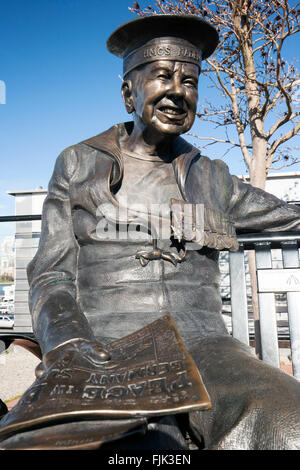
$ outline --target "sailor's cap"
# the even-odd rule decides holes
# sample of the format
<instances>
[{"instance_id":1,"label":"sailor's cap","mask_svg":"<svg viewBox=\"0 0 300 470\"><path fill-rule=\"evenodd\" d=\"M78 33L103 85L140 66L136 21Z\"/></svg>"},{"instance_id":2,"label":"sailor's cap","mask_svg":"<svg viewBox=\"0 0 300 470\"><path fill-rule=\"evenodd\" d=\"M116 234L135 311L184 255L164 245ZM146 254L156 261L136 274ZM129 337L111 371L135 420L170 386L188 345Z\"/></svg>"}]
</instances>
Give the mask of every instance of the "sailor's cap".
<instances>
[{"instance_id":1,"label":"sailor's cap","mask_svg":"<svg viewBox=\"0 0 300 470\"><path fill-rule=\"evenodd\" d=\"M206 59L213 53L217 46L219 39L216 29L210 24L198 16L194 15L174 15L158 14L136 18L119 26L109 37L106 44L109 51L113 54L123 59L123 69L124 75L140 65L157 60L174 60L194 63L200 67L202 59Z\"/></svg>"}]
</instances>

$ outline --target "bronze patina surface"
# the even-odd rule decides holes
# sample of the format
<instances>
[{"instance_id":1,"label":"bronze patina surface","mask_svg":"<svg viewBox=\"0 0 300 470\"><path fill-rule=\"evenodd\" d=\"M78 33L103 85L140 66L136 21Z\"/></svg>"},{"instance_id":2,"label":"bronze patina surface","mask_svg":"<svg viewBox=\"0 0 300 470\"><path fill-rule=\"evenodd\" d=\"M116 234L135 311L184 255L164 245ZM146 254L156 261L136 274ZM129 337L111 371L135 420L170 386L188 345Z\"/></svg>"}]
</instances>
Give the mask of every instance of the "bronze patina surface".
<instances>
[{"instance_id":1,"label":"bronze patina surface","mask_svg":"<svg viewBox=\"0 0 300 470\"><path fill-rule=\"evenodd\" d=\"M300 449L300 385L295 379L257 359L250 348L229 336L223 319L220 289L219 252L223 250L238 251L236 232L300 231L300 209L230 175L228 166L219 159L210 159L180 136L191 129L196 115L201 61L213 53L218 41L217 30L195 15L155 15L136 19L119 27L110 37L107 44L109 51L123 59L122 99L133 122L116 124L105 132L67 148L58 156L43 208L42 232L38 251L28 267L29 301L34 334L42 352L42 364L36 369L37 380L13 409L0 420L0 436L3 448L88 448L113 444L117 450L129 442L121 437L134 432L133 448L140 449L142 444L151 449L185 449L190 437L200 449ZM154 438L169 437L159 444ZM146 430L146 443L140 435Z\"/></svg>"},{"instance_id":2,"label":"bronze patina surface","mask_svg":"<svg viewBox=\"0 0 300 470\"><path fill-rule=\"evenodd\" d=\"M91 419L102 417L110 418L147 417L211 408L211 404L207 392L192 358L186 349L170 316L166 315L160 319L134 333L107 346L107 351L112 359L97 366L84 359L76 347L64 354L47 369L25 393L17 405L0 421L0 440L13 433L39 426L40 427L56 422Z\"/></svg>"},{"instance_id":3,"label":"bronze patina surface","mask_svg":"<svg viewBox=\"0 0 300 470\"><path fill-rule=\"evenodd\" d=\"M86 421L62 423L26 431L21 430L17 433L0 442L0 450L88 450L99 449L104 444L108 442L113 442L119 439L123 439L133 435L137 437L144 435L147 429L147 422L145 418L131 419L116 420Z\"/></svg>"}]
</instances>

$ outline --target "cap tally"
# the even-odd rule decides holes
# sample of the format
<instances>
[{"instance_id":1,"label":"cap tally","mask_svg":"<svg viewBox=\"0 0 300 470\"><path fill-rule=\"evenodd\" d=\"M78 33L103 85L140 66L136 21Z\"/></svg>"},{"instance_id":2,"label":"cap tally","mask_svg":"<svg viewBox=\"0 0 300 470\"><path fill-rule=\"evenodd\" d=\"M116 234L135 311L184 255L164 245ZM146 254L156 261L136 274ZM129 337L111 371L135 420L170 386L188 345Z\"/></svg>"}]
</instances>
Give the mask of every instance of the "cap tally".
<instances>
[{"instance_id":1,"label":"cap tally","mask_svg":"<svg viewBox=\"0 0 300 470\"><path fill-rule=\"evenodd\" d=\"M192 44L184 40L179 40L173 37L167 38L156 38L139 48L134 50L123 59L123 72L125 76L128 73L133 69L143 64L159 60L171 60L182 61L192 63L200 67L202 58L200 50Z\"/></svg>"},{"instance_id":2,"label":"cap tally","mask_svg":"<svg viewBox=\"0 0 300 470\"><path fill-rule=\"evenodd\" d=\"M123 67L124 75L140 65L157 60L172 60L188 62L192 63L200 67L202 59L205 59L213 53L218 43L218 34L215 28L197 15L163 15L148 15L134 19L118 27L110 36L107 41L107 47L110 52L123 59Z\"/></svg>"}]
</instances>

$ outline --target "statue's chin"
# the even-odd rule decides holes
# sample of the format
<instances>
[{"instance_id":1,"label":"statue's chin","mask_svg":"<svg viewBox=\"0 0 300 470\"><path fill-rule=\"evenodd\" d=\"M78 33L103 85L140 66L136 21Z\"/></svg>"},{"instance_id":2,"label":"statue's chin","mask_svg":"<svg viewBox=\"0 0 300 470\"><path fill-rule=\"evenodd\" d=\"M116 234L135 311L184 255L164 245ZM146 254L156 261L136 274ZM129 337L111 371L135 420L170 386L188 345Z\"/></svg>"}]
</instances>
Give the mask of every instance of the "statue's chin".
<instances>
[{"instance_id":1,"label":"statue's chin","mask_svg":"<svg viewBox=\"0 0 300 470\"><path fill-rule=\"evenodd\" d=\"M160 122L159 124L156 122L152 124L150 132L154 134L154 133L158 135L160 134L163 138L174 138L185 133L189 131L191 127L191 125L187 125L184 123L179 122L167 123Z\"/></svg>"},{"instance_id":2,"label":"statue's chin","mask_svg":"<svg viewBox=\"0 0 300 470\"><path fill-rule=\"evenodd\" d=\"M156 132L160 132L161 134L169 137L172 136L176 137L177 136L185 133L189 131L193 124L194 120L191 121L186 114L182 116L169 116L162 113L157 114L151 123L153 128Z\"/></svg>"}]
</instances>

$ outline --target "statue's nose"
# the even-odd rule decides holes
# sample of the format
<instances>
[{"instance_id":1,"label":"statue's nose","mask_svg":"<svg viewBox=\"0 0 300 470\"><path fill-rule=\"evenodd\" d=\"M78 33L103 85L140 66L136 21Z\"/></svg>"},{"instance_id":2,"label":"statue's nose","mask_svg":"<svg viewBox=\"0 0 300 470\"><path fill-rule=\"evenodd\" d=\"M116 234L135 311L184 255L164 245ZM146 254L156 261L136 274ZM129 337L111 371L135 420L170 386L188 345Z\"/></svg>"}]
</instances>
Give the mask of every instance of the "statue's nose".
<instances>
[{"instance_id":1,"label":"statue's nose","mask_svg":"<svg viewBox=\"0 0 300 470\"><path fill-rule=\"evenodd\" d=\"M174 77L170 84L170 86L168 91L168 95L177 98L182 98L184 95L184 88L181 82L178 78L179 77Z\"/></svg>"}]
</instances>

